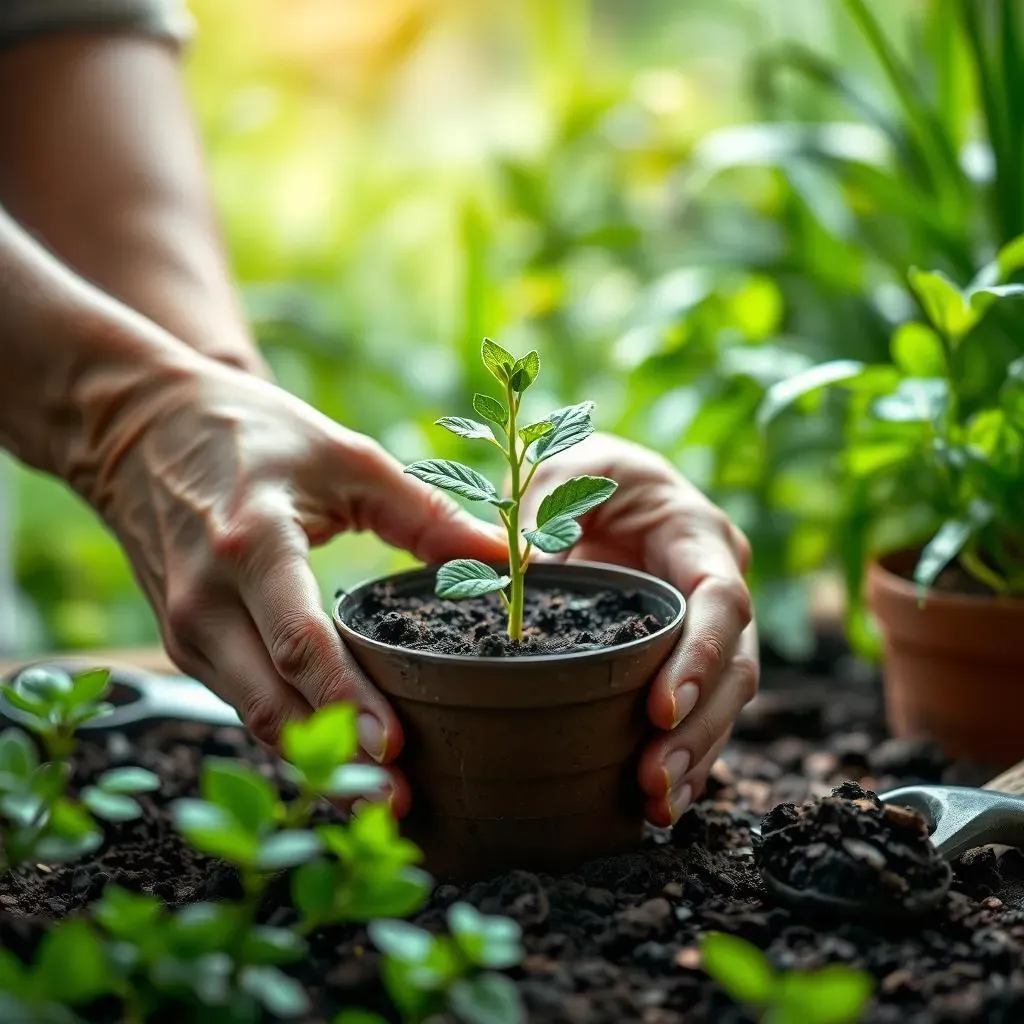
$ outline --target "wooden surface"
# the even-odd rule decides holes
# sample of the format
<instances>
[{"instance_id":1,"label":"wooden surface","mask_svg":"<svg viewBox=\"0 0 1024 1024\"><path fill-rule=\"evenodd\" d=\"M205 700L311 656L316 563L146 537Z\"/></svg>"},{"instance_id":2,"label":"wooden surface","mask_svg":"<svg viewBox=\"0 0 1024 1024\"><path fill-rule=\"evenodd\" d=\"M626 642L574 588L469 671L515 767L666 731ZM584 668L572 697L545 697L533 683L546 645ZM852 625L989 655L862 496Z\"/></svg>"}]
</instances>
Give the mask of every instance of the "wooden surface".
<instances>
[{"instance_id":1,"label":"wooden surface","mask_svg":"<svg viewBox=\"0 0 1024 1024\"><path fill-rule=\"evenodd\" d=\"M66 662L73 662L84 667L109 667L115 665L123 665L159 673L177 674L178 671L161 648L124 648L120 649L66 653L49 656L41 655L31 656L20 659L0 659L0 674L6 676L13 671L26 665L43 661Z\"/></svg>"}]
</instances>

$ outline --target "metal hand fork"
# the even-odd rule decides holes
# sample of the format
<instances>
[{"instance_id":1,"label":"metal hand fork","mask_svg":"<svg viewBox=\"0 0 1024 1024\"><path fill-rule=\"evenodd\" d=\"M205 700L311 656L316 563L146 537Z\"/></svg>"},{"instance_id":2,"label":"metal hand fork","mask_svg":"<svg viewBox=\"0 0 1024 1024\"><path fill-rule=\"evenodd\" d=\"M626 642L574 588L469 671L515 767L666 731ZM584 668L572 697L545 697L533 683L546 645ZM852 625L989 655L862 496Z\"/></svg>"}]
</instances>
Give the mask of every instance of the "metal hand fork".
<instances>
[{"instance_id":1,"label":"metal hand fork","mask_svg":"<svg viewBox=\"0 0 1024 1024\"><path fill-rule=\"evenodd\" d=\"M216 726L241 726L241 721L235 710L201 683L185 676L158 674L120 665L107 667L111 673L111 693L107 699L116 706L111 713L83 724L80 728L81 733L95 733L113 730L129 732L158 720L191 721ZM21 666L4 680L16 686L18 677L29 668L53 669L71 674L96 667L94 663L78 659L62 659ZM17 725L25 725L28 717L0 694L0 718Z\"/></svg>"}]
</instances>

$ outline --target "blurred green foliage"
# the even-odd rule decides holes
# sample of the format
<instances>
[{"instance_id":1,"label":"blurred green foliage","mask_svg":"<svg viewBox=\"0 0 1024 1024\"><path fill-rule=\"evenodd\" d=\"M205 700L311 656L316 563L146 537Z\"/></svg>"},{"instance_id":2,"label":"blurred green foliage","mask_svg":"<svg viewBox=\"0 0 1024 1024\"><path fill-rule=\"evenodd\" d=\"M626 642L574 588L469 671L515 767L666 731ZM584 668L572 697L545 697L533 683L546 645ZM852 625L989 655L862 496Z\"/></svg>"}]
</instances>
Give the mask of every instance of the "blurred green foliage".
<instances>
[{"instance_id":1,"label":"blurred green foliage","mask_svg":"<svg viewBox=\"0 0 1024 1024\"><path fill-rule=\"evenodd\" d=\"M484 334L517 351L540 350L547 380L532 400L542 409L593 397L599 425L664 451L732 513L755 542L753 574L763 631L794 654L807 647L809 579L833 562L847 510L828 470L843 442L841 414L824 402L817 415L780 421L769 446L755 419L767 387L830 358L886 362L892 328L916 314L905 276L910 264L943 270L964 282L1022 227L1021 112L1010 102L1022 77L1013 3L999 0L832 0L798 5L789 0L642 0L506 0L192 0L200 31L187 67L235 268L263 346L281 383L345 424L378 437L399 459L466 456L462 445L427 428L484 383L476 355ZM87 512L58 487L19 472L17 571L26 602L25 646L145 642L156 634L122 557ZM347 537L315 554L324 593L406 562L370 537ZM994 361L1016 351L1012 312L991 317Z\"/></svg>"}]
</instances>

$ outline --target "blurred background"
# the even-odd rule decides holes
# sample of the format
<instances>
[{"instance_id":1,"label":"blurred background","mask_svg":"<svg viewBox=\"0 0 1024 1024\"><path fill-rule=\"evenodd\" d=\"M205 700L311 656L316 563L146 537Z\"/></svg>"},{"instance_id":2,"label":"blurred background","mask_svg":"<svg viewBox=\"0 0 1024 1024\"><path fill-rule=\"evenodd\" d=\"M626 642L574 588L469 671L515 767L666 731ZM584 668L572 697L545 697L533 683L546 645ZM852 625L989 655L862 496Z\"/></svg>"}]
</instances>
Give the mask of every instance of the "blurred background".
<instances>
[{"instance_id":1,"label":"blurred background","mask_svg":"<svg viewBox=\"0 0 1024 1024\"><path fill-rule=\"evenodd\" d=\"M755 542L752 578L763 631L779 650L798 658L810 648L812 596L843 568L844 527L855 512L829 473L842 439L831 407L775 425L769 445L754 419L766 386L823 359L848 357L885 363L894 326L916 315L905 281L910 265L942 269L963 284L1002 242L1024 231L1020 136L1016 112L998 103L1024 80L994 13L1011 18L1015 0L686 0L191 0L199 32L187 56L188 76L235 268L261 342L282 384L347 425L377 437L400 459L480 455L430 424L440 414L467 414L472 390L485 389L477 354L484 335L517 352L536 346L543 360L541 406L594 398L598 424L662 450L729 511ZM61 487L11 465L2 529L17 595L8 643L18 651L155 642L156 627L117 547L87 511ZM324 594L405 563L371 537L344 537L314 557ZM996 323L993 359L1013 330Z\"/></svg>"}]
</instances>

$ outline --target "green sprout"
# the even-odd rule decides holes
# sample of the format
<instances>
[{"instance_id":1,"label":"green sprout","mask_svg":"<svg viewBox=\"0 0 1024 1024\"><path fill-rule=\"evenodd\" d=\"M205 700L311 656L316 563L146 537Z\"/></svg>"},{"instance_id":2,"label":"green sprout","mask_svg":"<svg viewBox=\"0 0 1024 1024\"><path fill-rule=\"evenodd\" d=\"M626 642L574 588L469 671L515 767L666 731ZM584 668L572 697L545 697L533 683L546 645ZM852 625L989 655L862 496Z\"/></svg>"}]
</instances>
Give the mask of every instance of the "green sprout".
<instances>
[{"instance_id":1,"label":"green sprout","mask_svg":"<svg viewBox=\"0 0 1024 1024\"><path fill-rule=\"evenodd\" d=\"M494 504L508 536L508 573L502 576L485 563L472 559L458 559L444 564L437 573L435 592L440 598L463 599L498 593L508 613L508 636L518 643L523 637L524 576L534 549L550 554L572 549L583 533L577 519L610 498L618 486L612 479L592 476L571 477L541 500L534 529L522 529L520 519L522 503L539 464L586 439L595 430L591 421L593 402L587 401L554 411L544 419L521 426L517 425L523 393L536 381L541 363L535 350L518 359L487 338L481 347L484 366L504 389L503 401L480 393L473 396L473 409L493 426L463 417L446 416L436 423L460 437L482 440L500 449L510 470L510 494L503 498L493 484L474 469L457 462L437 459L423 460L408 466L405 471L421 480L469 500Z\"/></svg>"},{"instance_id":2,"label":"green sprout","mask_svg":"<svg viewBox=\"0 0 1024 1024\"><path fill-rule=\"evenodd\" d=\"M759 1012L762 1024L857 1024L874 990L871 976L842 965L831 965L815 972L777 972L762 951L738 937L722 933L707 933L702 937L701 950L703 967L707 974L714 978L732 999Z\"/></svg>"}]
</instances>

